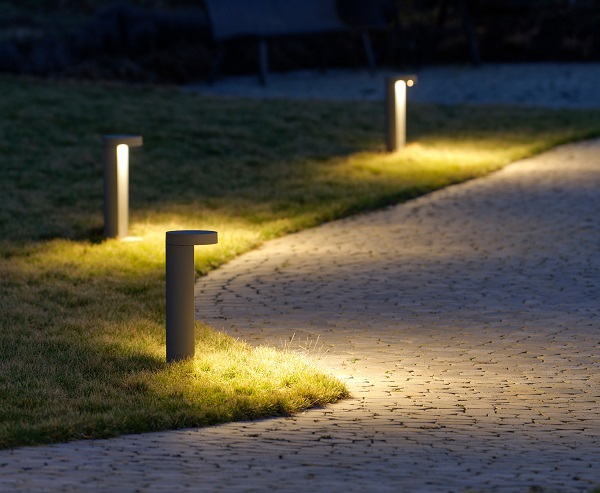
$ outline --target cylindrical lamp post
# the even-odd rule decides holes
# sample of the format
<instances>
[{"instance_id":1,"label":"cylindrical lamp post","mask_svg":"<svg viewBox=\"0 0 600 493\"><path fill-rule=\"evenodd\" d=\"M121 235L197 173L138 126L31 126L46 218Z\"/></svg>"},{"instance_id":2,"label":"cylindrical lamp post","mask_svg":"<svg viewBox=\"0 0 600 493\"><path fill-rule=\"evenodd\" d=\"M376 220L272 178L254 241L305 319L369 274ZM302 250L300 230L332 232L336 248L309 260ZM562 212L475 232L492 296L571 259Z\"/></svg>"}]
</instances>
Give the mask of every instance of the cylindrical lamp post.
<instances>
[{"instance_id":1,"label":"cylindrical lamp post","mask_svg":"<svg viewBox=\"0 0 600 493\"><path fill-rule=\"evenodd\" d=\"M129 147L141 147L143 143L142 137L137 135L107 135L103 137L104 149L104 237L109 238L123 238L128 236L129 210Z\"/></svg>"},{"instance_id":2,"label":"cylindrical lamp post","mask_svg":"<svg viewBox=\"0 0 600 493\"><path fill-rule=\"evenodd\" d=\"M407 87L411 87L416 83L417 79L416 75L403 75L399 76L390 77L386 79L386 110L387 148L388 152L394 152L404 148L406 141L406 95Z\"/></svg>"},{"instance_id":3,"label":"cylindrical lamp post","mask_svg":"<svg viewBox=\"0 0 600 493\"><path fill-rule=\"evenodd\" d=\"M193 230L181 230L166 232L166 358L168 362L194 357L194 282L195 278L194 259L194 246L214 244L218 243L218 235L216 231Z\"/></svg>"}]
</instances>

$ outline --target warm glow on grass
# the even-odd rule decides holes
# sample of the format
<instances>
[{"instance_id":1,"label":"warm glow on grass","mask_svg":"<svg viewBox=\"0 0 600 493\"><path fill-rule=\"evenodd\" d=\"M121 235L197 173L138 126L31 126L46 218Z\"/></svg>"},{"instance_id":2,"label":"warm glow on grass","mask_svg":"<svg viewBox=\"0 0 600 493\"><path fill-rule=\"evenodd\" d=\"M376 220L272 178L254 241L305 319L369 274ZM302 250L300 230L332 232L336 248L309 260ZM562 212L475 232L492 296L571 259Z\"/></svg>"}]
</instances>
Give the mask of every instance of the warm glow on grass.
<instances>
[{"instance_id":1,"label":"warm glow on grass","mask_svg":"<svg viewBox=\"0 0 600 493\"><path fill-rule=\"evenodd\" d=\"M203 274L267 240L349 214L387 205L497 169L510 161L566 141L600 134L600 113L497 108L458 108L411 105L408 144L401 154L384 153L382 104L236 100L202 98L173 91L1 78L0 152L3 158L2 203L0 207L0 415L0 447L200 425L293 412L313 404L331 402L347 394L343 386L300 355L244 345L197 322L196 357L190 362L165 365L165 231L181 229L218 230L219 245L196 249L195 263L198 274ZM103 134L133 130L144 135L146 144L130 171L130 235L144 239L136 243L102 239L102 155L97 151Z\"/></svg>"},{"instance_id":2,"label":"warm glow on grass","mask_svg":"<svg viewBox=\"0 0 600 493\"><path fill-rule=\"evenodd\" d=\"M257 409L251 413L256 417L260 416L264 406L280 414L329 402L347 394L345 388L338 380L323 374L313 362L305 356L290 352L263 347L254 348L248 345L202 327L197 332L199 343L196 348L197 355L193 361L171 364L167 372L158 377L152 375L148 382L149 388L160 394L181 393L187 401L201 405L206 396L205 386L219 386L220 392L219 398L224 406L230 406L232 402L239 400L246 406L252 406Z\"/></svg>"}]
</instances>

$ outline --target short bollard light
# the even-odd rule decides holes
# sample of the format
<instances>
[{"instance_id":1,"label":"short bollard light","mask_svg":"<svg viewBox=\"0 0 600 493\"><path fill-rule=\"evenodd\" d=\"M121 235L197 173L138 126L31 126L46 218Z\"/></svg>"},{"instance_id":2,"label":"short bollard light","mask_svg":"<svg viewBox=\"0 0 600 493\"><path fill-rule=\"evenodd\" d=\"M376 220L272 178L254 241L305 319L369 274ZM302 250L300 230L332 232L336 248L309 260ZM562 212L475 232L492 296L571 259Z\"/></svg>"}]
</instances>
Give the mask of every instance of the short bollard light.
<instances>
[{"instance_id":1,"label":"short bollard light","mask_svg":"<svg viewBox=\"0 0 600 493\"><path fill-rule=\"evenodd\" d=\"M387 148L388 152L394 152L404 148L406 141L406 97L407 87L411 87L416 83L417 79L416 75L403 75L390 77L386 79L386 110Z\"/></svg>"},{"instance_id":2,"label":"short bollard light","mask_svg":"<svg viewBox=\"0 0 600 493\"><path fill-rule=\"evenodd\" d=\"M194 230L166 231L166 361L170 362L194 357L194 283L195 279L194 258L194 245L218 244L218 235L216 231Z\"/></svg>"},{"instance_id":3,"label":"short bollard light","mask_svg":"<svg viewBox=\"0 0 600 493\"><path fill-rule=\"evenodd\" d=\"M103 137L104 149L104 238L124 238L128 236L129 211L129 147L138 147L143 145L142 137L138 135L105 135Z\"/></svg>"}]
</instances>

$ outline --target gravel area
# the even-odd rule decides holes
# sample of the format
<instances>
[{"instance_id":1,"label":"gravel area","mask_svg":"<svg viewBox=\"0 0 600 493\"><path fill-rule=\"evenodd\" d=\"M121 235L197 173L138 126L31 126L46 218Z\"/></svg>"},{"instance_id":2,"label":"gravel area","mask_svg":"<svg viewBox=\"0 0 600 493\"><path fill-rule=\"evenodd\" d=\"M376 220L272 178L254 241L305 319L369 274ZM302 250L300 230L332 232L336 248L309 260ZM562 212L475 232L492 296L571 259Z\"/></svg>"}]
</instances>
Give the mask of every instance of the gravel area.
<instances>
[{"instance_id":1,"label":"gravel area","mask_svg":"<svg viewBox=\"0 0 600 493\"><path fill-rule=\"evenodd\" d=\"M536 64L487 64L477 68L470 66L440 66L405 71L419 75L418 83L408 93L408 100L445 104L511 104L550 107L589 108L600 108L600 63L540 63ZM363 71L351 71L333 70L322 73L310 71L271 74L266 88L260 85L256 76L249 76L220 79L212 86L205 83L193 84L184 88L204 94L261 98L279 98L345 100L382 100L384 96L384 78L396 72L382 69L373 74Z\"/></svg>"}]
</instances>

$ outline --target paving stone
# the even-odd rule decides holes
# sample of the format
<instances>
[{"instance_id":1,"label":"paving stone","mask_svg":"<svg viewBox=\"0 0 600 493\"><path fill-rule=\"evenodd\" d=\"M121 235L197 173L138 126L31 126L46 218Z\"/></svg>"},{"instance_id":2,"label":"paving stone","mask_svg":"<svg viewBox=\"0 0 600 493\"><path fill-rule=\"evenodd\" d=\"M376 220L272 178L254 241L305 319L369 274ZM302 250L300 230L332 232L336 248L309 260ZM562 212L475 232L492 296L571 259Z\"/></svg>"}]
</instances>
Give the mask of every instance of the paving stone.
<instances>
[{"instance_id":1,"label":"paving stone","mask_svg":"<svg viewBox=\"0 0 600 493\"><path fill-rule=\"evenodd\" d=\"M253 344L284 345L314 357L316 364L347 382L354 396L337 404L279 419L21 449L0 451L0 490L19 492L32 491L291 491L310 489L321 492L353 491L454 492L480 491L521 493L535 486L567 492L585 492L600 484L600 417L599 413L600 285L600 140L569 145L515 164L486 178L451 187L398 206L336 222L273 241L199 280L196 287L197 317Z\"/></svg>"}]
</instances>

